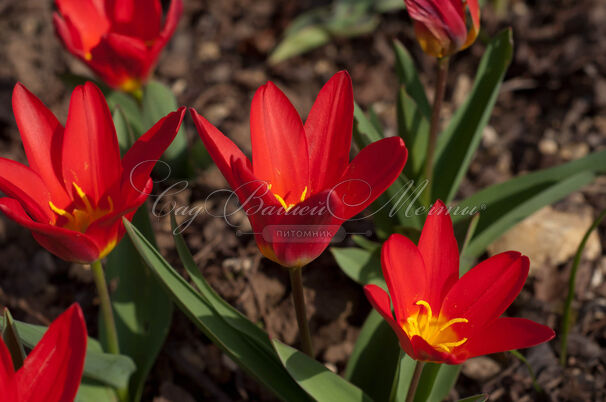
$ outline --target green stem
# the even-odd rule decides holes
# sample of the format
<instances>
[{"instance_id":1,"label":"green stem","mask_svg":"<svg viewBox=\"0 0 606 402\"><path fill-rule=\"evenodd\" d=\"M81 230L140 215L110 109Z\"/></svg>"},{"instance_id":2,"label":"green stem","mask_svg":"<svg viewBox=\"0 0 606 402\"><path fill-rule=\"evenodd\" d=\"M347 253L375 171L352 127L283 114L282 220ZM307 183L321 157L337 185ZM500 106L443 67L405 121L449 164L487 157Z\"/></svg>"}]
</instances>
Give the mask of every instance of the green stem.
<instances>
[{"instance_id":1,"label":"green stem","mask_svg":"<svg viewBox=\"0 0 606 402\"><path fill-rule=\"evenodd\" d=\"M114 354L120 354L117 332L113 312L103 268L99 259L91 264L95 282L100 300L101 311L104 323L107 352Z\"/></svg>"},{"instance_id":2,"label":"green stem","mask_svg":"<svg viewBox=\"0 0 606 402\"><path fill-rule=\"evenodd\" d=\"M313 358L314 356L312 343L306 312L304 293L302 279L302 267L298 267L289 269L293 300L295 308L301 343L302 351Z\"/></svg>"},{"instance_id":3,"label":"green stem","mask_svg":"<svg viewBox=\"0 0 606 402\"><path fill-rule=\"evenodd\" d=\"M424 365L425 362L417 361L415 366L415 370L408 390L405 402L413 402L418 385L420 380Z\"/></svg>"},{"instance_id":4,"label":"green stem","mask_svg":"<svg viewBox=\"0 0 606 402\"><path fill-rule=\"evenodd\" d=\"M440 121L440 114L445 94L448 71L449 63L449 57L438 59L438 63L436 71L436 79L434 101L432 111L430 126L429 139L426 159L425 162L425 177L429 182L424 194L424 198L427 205L431 203L432 182L433 178L434 157Z\"/></svg>"},{"instance_id":5,"label":"green stem","mask_svg":"<svg viewBox=\"0 0 606 402\"><path fill-rule=\"evenodd\" d=\"M396 369L392 386L389 399L390 402L395 402L396 400L398 389L400 377L400 373L402 369L402 361L405 356L405 354L401 348L400 351L397 368Z\"/></svg>"},{"instance_id":6,"label":"green stem","mask_svg":"<svg viewBox=\"0 0 606 402\"><path fill-rule=\"evenodd\" d=\"M574 298L576 278L576 275L583 251L591 233L595 230L600 223L606 216L606 208L600 214L587 231L584 236L577 250L572 266L568 283L568 294L565 304L563 317L562 321L560 363L562 366L566 366L567 356L567 341L571 323L571 310L572 302Z\"/></svg>"}]
</instances>

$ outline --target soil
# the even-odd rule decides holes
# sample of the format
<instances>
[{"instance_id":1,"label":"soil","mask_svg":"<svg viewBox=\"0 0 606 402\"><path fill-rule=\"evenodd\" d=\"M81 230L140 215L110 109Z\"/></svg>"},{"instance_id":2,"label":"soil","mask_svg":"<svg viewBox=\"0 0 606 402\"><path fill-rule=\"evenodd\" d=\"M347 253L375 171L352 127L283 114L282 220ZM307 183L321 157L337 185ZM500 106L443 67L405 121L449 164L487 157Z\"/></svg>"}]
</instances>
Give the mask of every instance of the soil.
<instances>
[{"instance_id":1,"label":"soil","mask_svg":"<svg viewBox=\"0 0 606 402\"><path fill-rule=\"evenodd\" d=\"M460 192L461 197L514 176L569 161L606 147L606 3L602 0L511 0L503 14L487 6L482 15L483 34L473 47L454 58L447 96L446 115L465 99L487 39L506 26L513 26L516 53L481 145ZM267 56L291 21L302 12L329 1L224 0L220 1L185 0L185 11L178 30L163 55L154 77L171 85L181 104L194 107L249 153L248 109L255 89L270 79L283 89L303 116L307 114L322 84L339 69L347 69L352 76L356 101L365 109L372 104L389 132L395 132L395 77L391 41L396 37L408 47L419 65L423 81L431 88L434 60L423 55L416 43L405 11L386 14L375 34L349 39L338 39L326 46L272 67L266 63ZM569 363L565 370L558 365L559 340L524 351L543 392L535 391L526 366L507 353L489 357L492 370L487 378L486 367L470 362L449 398L453 400L485 391L498 401L606 401L606 256L602 254L581 263L583 277L574 304L577 314L570 341ZM70 96L58 75L69 71L86 74L88 70L62 49L52 30L52 1L26 0L3 0L0 4L0 156L26 162L12 113L10 100L13 86L19 81L40 97L64 123ZM200 214L184 234L204 275L221 295L255 322L261 322L271 335L292 345L298 342L287 272L261 256L251 236L239 235L221 219ZM45 325L76 300L84 309L91 335L97 333L95 321L98 306L90 270L53 258L34 241L28 231L0 217L0 305L8 306L16 319ZM146 386L143 400L169 401L234 400L272 400L276 399L240 370L213 345L177 310L169 337ZM360 287L342 273L327 251L304 271L304 281L317 358L341 373L370 307ZM528 317L559 329L564 292L551 298L537 297L539 287L547 285L532 277L508 313ZM606 181L602 179L555 205L556 209L573 212L590 207L594 216L606 207ZM203 202L208 194L227 185L216 168L211 167L199 174L176 200L189 205ZM166 218L155 222L161 251L171 262L178 263ZM557 280L562 287L572 261L559 262ZM599 227L602 249L606 249L606 224ZM191 142L196 138L192 122L186 123Z\"/></svg>"}]
</instances>

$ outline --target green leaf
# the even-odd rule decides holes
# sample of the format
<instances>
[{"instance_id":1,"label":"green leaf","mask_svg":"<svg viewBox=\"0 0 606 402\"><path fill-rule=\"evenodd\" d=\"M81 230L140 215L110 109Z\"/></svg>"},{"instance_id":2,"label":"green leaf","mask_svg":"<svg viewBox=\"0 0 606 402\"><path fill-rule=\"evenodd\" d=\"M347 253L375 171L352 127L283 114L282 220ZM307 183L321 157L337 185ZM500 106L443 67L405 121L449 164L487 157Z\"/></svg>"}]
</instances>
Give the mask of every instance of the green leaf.
<instances>
[{"instance_id":1,"label":"green leaf","mask_svg":"<svg viewBox=\"0 0 606 402\"><path fill-rule=\"evenodd\" d=\"M461 369L461 365L451 365L441 364L428 399L429 402L439 402L445 400L457 381Z\"/></svg>"},{"instance_id":2,"label":"green leaf","mask_svg":"<svg viewBox=\"0 0 606 402\"><path fill-rule=\"evenodd\" d=\"M381 268L380 253L380 248L372 252L367 250L355 247L347 248L336 248L332 247L330 250L339 266L347 276L361 285L372 284L376 284L384 287L384 281Z\"/></svg>"},{"instance_id":3,"label":"green leaf","mask_svg":"<svg viewBox=\"0 0 606 402\"><path fill-rule=\"evenodd\" d=\"M306 393L297 385L284 368L275 352L270 353L266 346L260 347L258 341L259 337L247 335L230 324L238 314L225 315L219 314L208 300L209 293L203 296L184 280L132 224L124 219L124 224L128 234L141 256L168 292L179 307L200 330L235 362L253 377L266 386L282 399L289 401L309 401ZM271 347L268 335L264 342Z\"/></svg>"},{"instance_id":4,"label":"green leaf","mask_svg":"<svg viewBox=\"0 0 606 402\"><path fill-rule=\"evenodd\" d=\"M487 394L480 394L472 396L465 398L461 399L460 398L458 402L485 402L489 400L489 395Z\"/></svg>"},{"instance_id":5,"label":"green leaf","mask_svg":"<svg viewBox=\"0 0 606 402\"><path fill-rule=\"evenodd\" d=\"M381 247L381 243L376 242L369 239L363 236L359 235L353 235L351 238L358 246L368 251L372 252L380 248Z\"/></svg>"},{"instance_id":6,"label":"green leaf","mask_svg":"<svg viewBox=\"0 0 606 402\"><path fill-rule=\"evenodd\" d=\"M416 366L417 362L407 355L403 353L401 353L399 364L398 374L396 387L395 402L405 402L407 395L413 376Z\"/></svg>"},{"instance_id":7,"label":"green leaf","mask_svg":"<svg viewBox=\"0 0 606 402\"><path fill-rule=\"evenodd\" d=\"M388 401L392 384L399 360L400 348L397 337L392 329L379 313L373 309L368 316L361 330L352 353L347 364L345 375L346 379L361 389L375 401Z\"/></svg>"},{"instance_id":8,"label":"green leaf","mask_svg":"<svg viewBox=\"0 0 606 402\"><path fill-rule=\"evenodd\" d=\"M428 121L431 117L432 109L426 95L425 90L415 66L414 61L404 46L399 41L395 40L393 43L396 62L396 70L400 83L405 91L412 99L421 113Z\"/></svg>"},{"instance_id":9,"label":"green leaf","mask_svg":"<svg viewBox=\"0 0 606 402\"><path fill-rule=\"evenodd\" d=\"M118 398L116 394L113 389L107 386L95 381L84 379L80 385L78 392L75 399L75 402L118 402Z\"/></svg>"},{"instance_id":10,"label":"green leaf","mask_svg":"<svg viewBox=\"0 0 606 402\"><path fill-rule=\"evenodd\" d=\"M404 141L409 151L408 158L404 171L407 176L416 179L420 178L423 173L424 165L428 147L430 126L428 120L423 114L412 97L411 98L403 88L399 90L397 102L398 131L400 136Z\"/></svg>"},{"instance_id":11,"label":"green leaf","mask_svg":"<svg viewBox=\"0 0 606 402\"><path fill-rule=\"evenodd\" d=\"M113 116L113 120L116 132L121 153L122 157L127 152L136 140L135 135L133 131L124 114L123 110L119 107L114 109Z\"/></svg>"},{"instance_id":12,"label":"green leaf","mask_svg":"<svg viewBox=\"0 0 606 402\"><path fill-rule=\"evenodd\" d=\"M151 81L145 86L142 104L142 113L143 125L146 130L150 129L153 125L168 114L178 109L177 100L169 87L157 81ZM183 124L172 143L164 153L163 159L167 161L171 167L171 173L172 177L188 177L190 172L188 157L188 148L187 137Z\"/></svg>"},{"instance_id":13,"label":"green leaf","mask_svg":"<svg viewBox=\"0 0 606 402\"><path fill-rule=\"evenodd\" d=\"M384 138L373 123L356 103L354 103L354 124L353 137L355 142L359 149L366 147L372 143Z\"/></svg>"},{"instance_id":14,"label":"green leaf","mask_svg":"<svg viewBox=\"0 0 606 402\"><path fill-rule=\"evenodd\" d=\"M95 339L89 337L87 341L87 349L83 377L119 388L126 385L131 374L135 371L136 367L132 360L128 356L103 353L100 343ZM43 336L47 329L47 327L14 321L14 324L20 337L21 342L28 348L33 349ZM4 329L6 326L2 320L0 327Z\"/></svg>"},{"instance_id":15,"label":"green leaf","mask_svg":"<svg viewBox=\"0 0 606 402\"><path fill-rule=\"evenodd\" d=\"M329 370L324 366L303 353L274 339L273 344L283 364L293 378L314 400L319 402L350 401L373 401L363 391L345 380Z\"/></svg>"},{"instance_id":16,"label":"green leaf","mask_svg":"<svg viewBox=\"0 0 606 402\"><path fill-rule=\"evenodd\" d=\"M3 313L3 325L1 333L2 338L11 356L14 369L17 370L22 367L26 356L24 348L13 319L8 308L5 307Z\"/></svg>"},{"instance_id":17,"label":"green leaf","mask_svg":"<svg viewBox=\"0 0 606 402\"><path fill-rule=\"evenodd\" d=\"M441 199L448 203L453 199L467 170L481 139L483 130L488 122L499 93L500 86L513 55L513 41L511 29L506 29L499 34L490 42L480 63L473 88L467 100L456 112L446 130L439 136L436 152L436 157L432 187L432 199Z\"/></svg>"},{"instance_id":18,"label":"green leaf","mask_svg":"<svg viewBox=\"0 0 606 402\"><path fill-rule=\"evenodd\" d=\"M537 185L525 189L519 188L513 194L506 192L500 192L501 198L494 197L495 193L488 193L492 197L487 197L487 201L483 201L483 209L474 235L464 251L464 257L471 258L479 256L487 246L497 239L509 229L524 218L539 210L539 209L556 201L592 182L595 176L592 172L585 171L559 181L551 182L542 182ZM469 205L476 200L483 200L481 198L474 196L461 204ZM491 188L497 192L503 188ZM455 216L455 225L457 220L458 216Z\"/></svg>"},{"instance_id":19,"label":"green leaf","mask_svg":"<svg viewBox=\"0 0 606 402\"><path fill-rule=\"evenodd\" d=\"M110 294L115 317L120 349L121 353L130 356L137 366L137 370L130 380L129 391L133 400L138 401L141 397L145 381L159 353L168 334L171 322L173 307L169 296L164 292L162 287L143 261L129 239L125 237L110 254L105 265L105 271L108 282L116 286ZM137 212L133 220L139 226L149 239L153 239L153 233L145 203ZM105 331L100 330L101 340L104 341ZM103 322L100 314L100 325L102 329Z\"/></svg>"},{"instance_id":20,"label":"green leaf","mask_svg":"<svg viewBox=\"0 0 606 402\"><path fill-rule=\"evenodd\" d=\"M140 137L145 131L142 113L137 101L130 95L120 91L111 91L105 95L110 110L120 109L129 125L132 128L135 139Z\"/></svg>"}]
</instances>

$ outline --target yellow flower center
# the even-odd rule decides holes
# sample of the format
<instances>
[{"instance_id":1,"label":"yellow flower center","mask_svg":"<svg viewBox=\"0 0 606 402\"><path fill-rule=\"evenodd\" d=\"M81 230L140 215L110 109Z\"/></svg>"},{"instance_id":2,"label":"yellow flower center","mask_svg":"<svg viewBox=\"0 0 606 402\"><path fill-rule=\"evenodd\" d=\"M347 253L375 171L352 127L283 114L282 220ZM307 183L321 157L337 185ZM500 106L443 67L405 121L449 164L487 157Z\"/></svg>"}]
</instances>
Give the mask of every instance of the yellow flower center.
<instances>
[{"instance_id":1,"label":"yellow flower center","mask_svg":"<svg viewBox=\"0 0 606 402\"><path fill-rule=\"evenodd\" d=\"M295 206L297 204L291 203L287 204L283 197L279 195L272 192L274 196L280 203L285 210L287 212ZM303 191L300 198L299 202L301 202L305 201L307 195L308 189L307 185ZM268 190L271 191L272 185L273 184L268 184Z\"/></svg>"},{"instance_id":2,"label":"yellow flower center","mask_svg":"<svg viewBox=\"0 0 606 402\"><path fill-rule=\"evenodd\" d=\"M448 320L442 316L434 317L429 303L423 300L419 300L415 304L422 307L417 313L407 318L406 322L400 325L411 340L413 336L420 336L429 344L433 347L449 354L452 348L463 345L469 338L460 338L452 328L453 324L464 323L468 323L468 320L464 318L456 318Z\"/></svg>"},{"instance_id":3,"label":"yellow flower center","mask_svg":"<svg viewBox=\"0 0 606 402\"><path fill-rule=\"evenodd\" d=\"M114 210L114 206L112 198L108 196L107 199L109 205L109 209L104 209L97 206L93 207L88 197L80 187L76 184L72 183L84 208L78 207L75 203L73 208L70 213L67 210L58 208L52 201L49 201L49 205L52 211L60 217L65 218L65 222L59 225L64 228L83 233L85 233L90 225L97 220L113 212Z\"/></svg>"}]
</instances>

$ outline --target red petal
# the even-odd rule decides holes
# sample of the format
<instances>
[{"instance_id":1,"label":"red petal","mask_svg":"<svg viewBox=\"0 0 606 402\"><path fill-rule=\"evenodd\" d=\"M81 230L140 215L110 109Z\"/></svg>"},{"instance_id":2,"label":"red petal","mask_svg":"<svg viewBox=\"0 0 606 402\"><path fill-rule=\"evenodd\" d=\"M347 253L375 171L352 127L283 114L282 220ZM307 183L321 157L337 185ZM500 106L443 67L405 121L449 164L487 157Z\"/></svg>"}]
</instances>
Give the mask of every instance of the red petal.
<instances>
[{"instance_id":1,"label":"red petal","mask_svg":"<svg viewBox=\"0 0 606 402\"><path fill-rule=\"evenodd\" d=\"M0 158L0 190L8 196L17 200L25 207L30 215L35 219L44 222L54 221L51 215L51 211L49 205L50 195L43 181L38 174L33 171L28 167L19 163L8 159Z\"/></svg>"},{"instance_id":2,"label":"red petal","mask_svg":"<svg viewBox=\"0 0 606 402\"><path fill-rule=\"evenodd\" d=\"M106 2L106 9L109 17L112 22L112 31L120 34L138 38L144 41L150 41L156 39L160 32L162 17L162 8L160 0L110 0Z\"/></svg>"},{"instance_id":3,"label":"red petal","mask_svg":"<svg viewBox=\"0 0 606 402\"><path fill-rule=\"evenodd\" d=\"M529 259L517 252L506 252L492 257L482 262L463 276L451 289L447 294L442 305L442 313L449 318L467 318L470 322L466 325L460 325L460 336L469 337L479 328L501 316L510 305L521 290L528 274L529 264Z\"/></svg>"},{"instance_id":4,"label":"red petal","mask_svg":"<svg viewBox=\"0 0 606 402\"><path fill-rule=\"evenodd\" d=\"M344 205L344 220L348 219L362 211L382 194L399 176L407 160L407 150L401 138L397 137L389 137L371 144L360 151L349 165L342 177L333 188L338 194Z\"/></svg>"},{"instance_id":5,"label":"red petal","mask_svg":"<svg viewBox=\"0 0 606 402\"><path fill-rule=\"evenodd\" d=\"M383 245L381 253L381 259L383 274L394 305L395 314L397 322L401 323L405 322L408 317L418 310L417 301L422 300L426 300L427 290L427 279L425 265L422 257L416 245L407 238L399 234L393 234L389 238Z\"/></svg>"},{"instance_id":6,"label":"red petal","mask_svg":"<svg viewBox=\"0 0 606 402\"><path fill-rule=\"evenodd\" d=\"M104 59L105 63L112 65L116 68L117 66L125 72L122 74L130 79L146 80L155 60L151 58L151 53L143 40L115 33L110 33L105 38L101 45L93 51L93 61Z\"/></svg>"},{"instance_id":7,"label":"red petal","mask_svg":"<svg viewBox=\"0 0 606 402\"><path fill-rule=\"evenodd\" d=\"M2 392L2 401L13 402L19 401L15 378L15 373L11 356L9 351L1 337L0 338L0 389Z\"/></svg>"},{"instance_id":8,"label":"red petal","mask_svg":"<svg viewBox=\"0 0 606 402\"><path fill-rule=\"evenodd\" d=\"M98 7L96 2L88 0L56 0L57 6L64 19L74 25L79 34L82 45L84 51L87 52L98 44L102 36L109 30L110 26L109 22L106 17L103 9Z\"/></svg>"},{"instance_id":9,"label":"red petal","mask_svg":"<svg viewBox=\"0 0 606 402\"><path fill-rule=\"evenodd\" d=\"M336 74L324 85L315 102L305 123L305 131L309 149L311 189L318 191L332 187L341 176L349 163L349 156L351 145L353 118L353 90L350 76L345 70Z\"/></svg>"},{"instance_id":10,"label":"red petal","mask_svg":"<svg viewBox=\"0 0 606 402\"><path fill-rule=\"evenodd\" d=\"M64 19L59 13L55 12L53 15L53 22L56 34L63 43L63 44L67 50L78 57L84 59L85 53L80 35L74 25Z\"/></svg>"},{"instance_id":11,"label":"red petal","mask_svg":"<svg viewBox=\"0 0 606 402\"><path fill-rule=\"evenodd\" d=\"M450 41L455 42L457 48L461 46L465 41L467 36L467 30L465 22L461 15L459 10L455 7L451 1L408 0L405 0L408 12L413 20L423 23L429 31L444 44ZM462 5L460 0L456 1Z\"/></svg>"},{"instance_id":12,"label":"red petal","mask_svg":"<svg viewBox=\"0 0 606 402\"><path fill-rule=\"evenodd\" d=\"M73 401L77 392L83 372L87 340L87 334L85 322L81 309L77 304L73 304L51 324L42 338L26 359L23 366L16 374L16 378L22 401L69 402Z\"/></svg>"},{"instance_id":13,"label":"red petal","mask_svg":"<svg viewBox=\"0 0 606 402\"><path fill-rule=\"evenodd\" d=\"M475 31L479 31L480 23L480 9L479 5L478 0L468 0L467 2Z\"/></svg>"},{"instance_id":14,"label":"red petal","mask_svg":"<svg viewBox=\"0 0 606 402\"><path fill-rule=\"evenodd\" d=\"M183 5L182 0L172 0L168 11L165 19L165 23L163 27L159 37L155 42L152 48L152 52L159 54L162 49L174 33L177 27L178 23L183 11Z\"/></svg>"},{"instance_id":15,"label":"red petal","mask_svg":"<svg viewBox=\"0 0 606 402\"><path fill-rule=\"evenodd\" d=\"M368 300L374 308L387 322L395 332L399 340L401 346L405 353L412 357L413 355L413 351L411 343L406 333L396 322L393 317L393 314L391 308L391 302L388 294L378 286L374 285L365 285L364 291Z\"/></svg>"},{"instance_id":16,"label":"red petal","mask_svg":"<svg viewBox=\"0 0 606 402\"><path fill-rule=\"evenodd\" d=\"M182 123L186 109L183 107L169 114L160 120L150 129L134 143L124 156L122 162L122 178L121 182L122 196L122 205L128 206L131 202L139 197L144 189L150 177L151 171L161 156L173 141Z\"/></svg>"},{"instance_id":17,"label":"red petal","mask_svg":"<svg viewBox=\"0 0 606 402\"><path fill-rule=\"evenodd\" d=\"M454 234L452 222L445 205L439 199L431 209L424 225L422 233L419 241L418 248L424 260L428 276L428 299L426 300L435 311L439 311L444 297L448 291L459 278L459 255L457 242Z\"/></svg>"},{"instance_id":18,"label":"red petal","mask_svg":"<svg viewBox=\"0 0 606 402\"><path fill-rule=\"evenodd\" d=\"M78 185L94 203L98 203L101 196L119 180L121 175L120 153L114 126L109 109L101 91L93 84L89 82L82 86L78 86L72 94L63 144L62 161L63 177L66 188L72 189L74 183ZM77 194L72 197L77 200Z\"/></svg>"},{"instance_id":19,"label":"red petal","mask_svg":"<svg viewBox=\"0 0 606 402\"><path fill-rule=\"evenodd\" d=\"M100 251L95 244L94 241L84 234L55 226L32 221L18 201L8 198L0 198L0 211L17 223L31 230L34 237L39 244L58 257L70 262L89 263L98 259Z\"/></svg>"},{"instance_id":20,"label":"red petal","mask_svg":"<svg viewBox=\"0 0 606 402\"><path fill-rule=\"evenodd\" d=\"M213 160L228 182L233 189L240 187L240 182L236 180L232 172L232 168L231 161L242 161L249 169L251 165L248 159L236 145L203 117L194 109L190 108L190 113L193 119L200 137Z\"/></svg>"},{"instance_id":21,"label":"red petal","mask_svg":"<svg viewBox=\"0 0 606 402\"><path fill-rule=\"evenodd\" d=\"M272 192L281 196L288 204L298 202L302 194L309 185L309 162L307 142L303 125L299 116L287 97L273 83L270 82L258 89L252 101L250 122L252 149L252 161L254 174L258 179L268 181L272 186ZM322 189L307 188L308 194Z\"/></svg>"},{"instance_id":22,"label":"red petal","mask_svg":"<svg viewBox=\"0 0 606 402\"><path fill-rule=\"evenodd\" d=\"M518 318L500 317L487 326L478 330L461 348L465 348L469 354L468 358L489 354L531 347L550 340L555 337L555 333L552 329L548 327L523 318Z\"/></svg>"},{"instance_id":23,"label":"red petal","mask_svg":"<svg viewBox=\"0 0 606 402\"><path fill-rule=\"evenodd\" d=\"M263 235L273 243L273 249L279 263L287 267L298 267L306 265L315 259L325 250L340 227L342 223L331 211L338 207L339 201L334 192L327 190L320 193L315 194L304 201L295 205L288 213L279 217L277 223L279 227L274 230L265 230ZM284 231L303 231L303 237L285 238L279 234ZM327 205L331 204L332 208L321 209ZM311 210L322 211L312 215Z\"/></svg>"},{"instance_id":24,"label":"red petal","mask_svg":"<svg viewBox=\"0 0 606 402\"><path fill-rule=\"evenodd\" d=\"M431 362L451 364L460 364L464 359L462 360L457 356L437 350L428 343L421 337L414 335L411 341L414 353L411 357L417 360Z\"/></svg>"},{"instance_id":25,"label":"red petal","mask_svg":"<svg viewBox=\"0 0 606 402\"><path fill-rule=\"evenodd\" d=\"M61 167L61 157L64 129L51 112L45 107L43 103L22 85L18 83L14 88L12 102L14 113L30 168L38 174L52 195L53 202L57 205L66 206L70 201L63 186Z\"/></svg>"}]
</instances>

